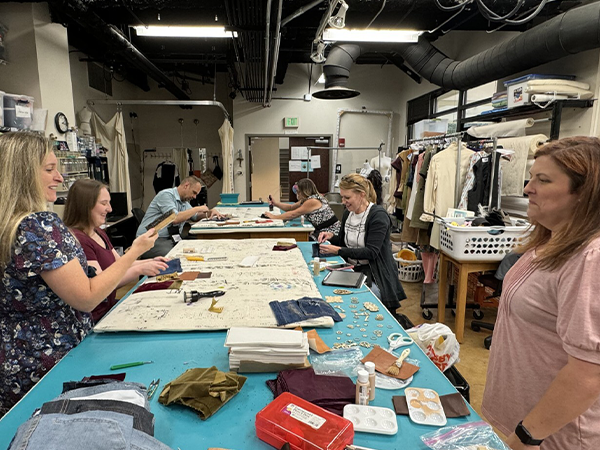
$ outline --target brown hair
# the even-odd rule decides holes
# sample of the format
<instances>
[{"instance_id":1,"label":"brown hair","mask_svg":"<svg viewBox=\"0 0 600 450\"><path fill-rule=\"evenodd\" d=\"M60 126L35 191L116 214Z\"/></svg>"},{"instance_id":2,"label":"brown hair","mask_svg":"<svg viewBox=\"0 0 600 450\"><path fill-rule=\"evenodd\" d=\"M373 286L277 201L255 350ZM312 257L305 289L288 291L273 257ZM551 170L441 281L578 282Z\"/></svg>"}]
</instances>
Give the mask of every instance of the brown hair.
<instances>
[{"instance_id":1,"label":"brown hair","mask_svg":"<svg viewBox=\"0 0 600 450\"><path fill-rule=\"evenodd\" d=\"M79 179L73 183L67 194L67 199L65 207L63 221L67 227L83 231L93 226L91 214L92 209L94 208L103 188L108 190L108 186L96 180L88 179Z\"/></svg>"},{"instance_id":2,"label":"brown hair","mask_svg":"<svg viewBox=\"0 0 600 450\"><path fill-rule=\"evenodd\" d=\"M302 194L306 199L312 195L318 195L319 193L317 188L313 181L307 178L299 180L296 184L298 188L298 192Z\"/></svg>"},{"instance_id":3,"label":"brown hair","mask_svg":"<svg viewBox=\"0 0 600 450\"><path fill-rule=\"evenodd\" d=\"M376 193L373 186L371 182L361 175L354 173L343 176L339 185L340 189L348 190L352 190L356 192L361 192L365 193L367 200L372 203L376 203L377 199Z\"/></svg>"},{"instance_id":4,"label":"brown hair","mask_svg":"<svg viewBox=\"0 0 600 450\"><path fill-rule=\"evenodd\" d=\"M190 184L191 185L195 185L199 183L202 187L203 185L203 183L201 179L193 175L189 175L191 176L188 176L181 181L180 184L181 185L185 184L186 182Z\"/></svg>"},{"instance_id":5,"label":"brown hair","mask_svg":"<svg viewBox=\"0 0 600 450\"><path fill-rule=\"evenodd\" d=\"M0 209L1 213L0 218L0 273L11 259L12 249L15 243L17 229L22 220L29 214L47 210L47 201L45 197L41 179L41 172L44 161L51 149L48 139L42 135L32 132L13 132L0 135Z\"/></svg>"},{"instance_id":6,"label":"brown hair","mask_svg":"<svg viewBox=\"0 0 600 450\"><path fill-rule=\"evenodd\" d=\"M570 179L570 193L580 196L573 211L573 219L562 229L552 232L537 222L532 221L532 229L524 245L516 251L523 252L532 249L537 249L535 263L544 269L553 270L560 268L583 247L600 235L600 139L591 137L576 136L561 139L544 145L535 155L536 159L542 156L549 156ZM545 247L539 250L540 245Z\"/></svg>"}]
</instances>

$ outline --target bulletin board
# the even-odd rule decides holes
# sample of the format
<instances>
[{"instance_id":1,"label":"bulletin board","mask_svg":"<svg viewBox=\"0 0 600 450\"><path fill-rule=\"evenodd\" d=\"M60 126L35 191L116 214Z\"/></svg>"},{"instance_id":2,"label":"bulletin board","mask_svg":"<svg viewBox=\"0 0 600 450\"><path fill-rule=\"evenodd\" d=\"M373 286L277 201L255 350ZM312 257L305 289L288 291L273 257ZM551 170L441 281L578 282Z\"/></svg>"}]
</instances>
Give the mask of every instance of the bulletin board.
<instances>
[{"instance_id":1,"label":"bulletin board","mask_svg":"<svg viewBox=\"0 0 600 450\"><path fill-rule=\"evenodd\" d=\"M201 278L190 281L184 281L180 290L149 291L132 294L112 309L94 328L95 332L221 330L235 326L258 327L276 327L277 323L269 305L269 301L282 301L296 299L306 296L322 298L299 248L286 251L272 251L278 240L274 239L224 240L187 240L179 242L167 256L180 258L183 271L211 272L210 278ZM193 304L184 303L184 292L193 290L204 292L216 290L226 291L225 295L218 297L216 306L224 308L221 313L209 312L212 298L203 298ZM183 248L193 248L196 253L208 258L212 256L227 256L227 261L188 261L183 255ZM333 320L329 317L303 322L302 326L333 326ZM248 256L258 256L255 267L241 267L240 263ZM153 277L145 282L154 282ZM289 327L297 326L291 323Z\"/></svg>"}]
</instances>

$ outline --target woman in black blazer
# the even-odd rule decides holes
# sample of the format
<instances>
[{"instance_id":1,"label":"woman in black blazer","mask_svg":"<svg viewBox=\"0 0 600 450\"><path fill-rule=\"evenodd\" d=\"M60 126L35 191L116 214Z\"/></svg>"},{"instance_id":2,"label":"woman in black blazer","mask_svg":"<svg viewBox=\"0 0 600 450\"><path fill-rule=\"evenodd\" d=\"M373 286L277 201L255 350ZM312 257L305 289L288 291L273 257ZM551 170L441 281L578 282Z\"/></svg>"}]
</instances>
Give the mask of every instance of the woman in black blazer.
<instances>
[{"instance_id":1,"label":"woman in black blazer","mask_svg":"<svg viewBox=\"0 0 600 450\"><path fill-rule=\"evenodd\" d=\"M376 194L370 181L358 174L349 174L342 178L339 185L342 202L346 208L342 220L340 232L337 236L330 232L323 232L319 234L320 249L321 253L338 255L355 265L355 269L367 274L367 283L373 292L390 311L394 312L400 305L400 301L407 297L398 278L398 270L392 255L390 238L391 228L391 221L386 211L380 206L376 205ZM324 244L325 241L330 241L330 244Z\"/></svg>"}]
</instances>

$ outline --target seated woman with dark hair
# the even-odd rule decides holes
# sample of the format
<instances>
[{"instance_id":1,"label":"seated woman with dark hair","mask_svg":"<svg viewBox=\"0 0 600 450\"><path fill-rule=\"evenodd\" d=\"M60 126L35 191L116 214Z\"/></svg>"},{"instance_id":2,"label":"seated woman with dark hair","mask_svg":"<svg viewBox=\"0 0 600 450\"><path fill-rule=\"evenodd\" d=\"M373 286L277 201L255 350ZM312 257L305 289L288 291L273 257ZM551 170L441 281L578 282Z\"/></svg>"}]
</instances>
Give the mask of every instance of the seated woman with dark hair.
<instances>
[{"instance_id":1,"label":"seated woman with dark hair","mask_svg":"<svg viewBox=\"0 0 600 450\"><path fill-rule=\"evenodd\" d=\"M321 232L318 237L318 242L322 243L319 248L322 253L339 255L349 262L355 264L355 269L360 271L367 275L367 283L373 292L393 314L400 305L400 301L407 298L398 277L398 270L392 255L390 238L391 228L391 221L386 211L380 206L375 204L376 196L374 189L370 181L358 174L351 174L343 177L339 185L342 202L347 210L343 216L339 234L328 232ZM332 244L324 244L328 239Z\"/></svg>"},{"instance_id":2,"label":"seated woman with dark hair","mask_svg":"<svg viewBox=\"0 0 600 450\"><path fill-rule=\"evenodd\" d=\"M320 232L326 231L336 234L340 231L340 223L327 201L318 191L316 186L312 180L307 178L299 180L292 188L299 201L292 205L273 200L270 194L269 198L272 204L285 212L281 214L266 213L266 216L272 219L290 220L304 215L307 220L312 224L315 230L311 235L312 240L316 240Z\"/></svg>"},{"instance_id":3,"label":"seated woman with dark hair","mask_svg":"<svg viewBox=\"0 0 600 450\"><path fill-rule=\"evenodd\" d=\"M107 186L98 181L89 179L79 179L69 188L64 214L64 222L71 230L81 245L85 253L89 267L93 267L98 275L121 257L113 247L106 233L99 227L106 222L106 215L112 211L110 203L111 198ZM138 260L133 262L117 286L118 288L138 279L140 275L154 276L167 267L168 258L159 257L149 260ZM108 297L91 312L93 320L96 324L116 303L116 289L110 293Z\"/></svg>"}]
</instances>

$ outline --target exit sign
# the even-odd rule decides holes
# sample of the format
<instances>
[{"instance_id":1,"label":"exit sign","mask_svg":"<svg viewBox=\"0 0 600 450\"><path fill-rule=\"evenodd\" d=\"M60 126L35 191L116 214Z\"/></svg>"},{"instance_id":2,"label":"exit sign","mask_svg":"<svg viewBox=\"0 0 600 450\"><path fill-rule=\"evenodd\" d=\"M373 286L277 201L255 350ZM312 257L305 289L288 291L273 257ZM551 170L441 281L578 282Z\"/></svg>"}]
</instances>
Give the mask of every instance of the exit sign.
<instances>
[{"instance_id":1,"label":"exit sign","mask_svg":"<svg viewBox=\"0 0 600 450\"><path fill-rule=\"evenodd\" d=\"M295 117L285 117L284 120L284 127L287 128L297 128L299 125L299 118Z\"/></svg>"}]
</instances>

